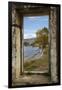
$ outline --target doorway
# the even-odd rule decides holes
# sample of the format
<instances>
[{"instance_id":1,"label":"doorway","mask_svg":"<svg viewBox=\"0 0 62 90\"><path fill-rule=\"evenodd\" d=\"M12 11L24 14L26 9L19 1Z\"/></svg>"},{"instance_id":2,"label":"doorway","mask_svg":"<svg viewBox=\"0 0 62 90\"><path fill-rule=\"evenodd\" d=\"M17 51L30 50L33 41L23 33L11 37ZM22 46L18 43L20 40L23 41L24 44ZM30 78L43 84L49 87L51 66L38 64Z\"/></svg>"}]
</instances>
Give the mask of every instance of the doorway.
<instances>
[{"instance_id":1,"label":"doorway","mask_svg":"<svg viewBox=\"0 0 62 90\"><path fill-rule=\"evenodd\" d=\"M49 16L47 15L43 16L24 16L23 21L23 33L24 31L23 35L24 33L23 38L23 53L24 53L23 57L24 61L23 59L24 64L23 62L24 73L48 73L49 71Z\"/></svg>"},{"instance_id":2,"label":"doorway","mask_svg":"<svg viewBox=\"0 0 62 90\"><path fill-rule=\"evenodd\" d=\"M57 74L58 74L57 69L58 69L57 64L57 54L58 56L57 48L58 50L57 41L57 29L58 27L57 20L58 22L57 18L59 14L57 16L57 10L60 8L52 5L43 5L39 4L21 3L12 3L12 8L10 7L12 11L8 13L10 13L10 22L9 26L10 28L9 32L10 31L9 35L13 38L11 38L11 43L10 47L12 48L11 51L12 52L10 56L13 56L9 58L13 59L9 61L11 61L11 67L12 73L10 73L12 76L12 83L15 82L14 85L18 83L18 84L22 85L31 84L29 85L36 83L34 84L39 84L50 83L50 81L56 82L58 77ZM47 22L48 24L49 25L45 24L46 21L44 21L46 16L48 16ZM43 27L42 27L41 23L42 24L43 23ZM38 73L44 73L42 74L38 75L40 74ZM27 76L26 73L29 73ZM11 21L11 17L12 15L12 19ZM33 74L36 73L35 75ZM43 18L43 21L42 20ZM28 25L25 25L26 24ZM59 32L59 29L58 30ZM46 73L48 74L45 74ZM33 75L30 75L31 74Z\"/></svg>"}]
</instances>

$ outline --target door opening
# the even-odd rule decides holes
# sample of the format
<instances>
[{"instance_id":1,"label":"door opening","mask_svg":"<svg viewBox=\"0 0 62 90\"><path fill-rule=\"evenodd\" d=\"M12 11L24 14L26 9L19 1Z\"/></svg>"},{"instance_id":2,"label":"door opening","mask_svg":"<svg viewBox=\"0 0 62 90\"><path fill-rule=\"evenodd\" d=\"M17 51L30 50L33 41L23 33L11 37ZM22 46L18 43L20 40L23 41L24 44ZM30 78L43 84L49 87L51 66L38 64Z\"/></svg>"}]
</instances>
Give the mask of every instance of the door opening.
<instances>
[{"instance_id":1,"label":"door opening","mask_svg":"<svg viewBox=\"0 0 62 90\"><path fill-rule=\"evenodd\" d=\"M23 30L24 33L23 38L24 36L23 41L23 46L24 54L23 59L24 63L23 67L24 65L24 72L27 73L27 72L30 73L46 73L47 72L48 74L49 70L49 16L25 16L23 19L23 28L24 32Z\"/></svg>"}]
</instances>

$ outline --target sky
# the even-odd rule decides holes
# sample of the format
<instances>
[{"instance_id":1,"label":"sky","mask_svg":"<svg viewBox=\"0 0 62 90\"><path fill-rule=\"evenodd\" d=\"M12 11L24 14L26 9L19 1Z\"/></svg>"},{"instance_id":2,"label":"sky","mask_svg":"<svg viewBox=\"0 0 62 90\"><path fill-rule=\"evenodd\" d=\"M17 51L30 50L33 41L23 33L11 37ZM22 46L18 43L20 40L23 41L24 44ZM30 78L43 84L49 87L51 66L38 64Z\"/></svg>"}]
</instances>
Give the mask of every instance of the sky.
<instances>
[{"instance_id":1,"label":"sky","mask_svg":"<svg viewBox=\"0 0 62 90\"><path fill-rule=\"evenodd\" d=\"M36 36L36 31L38 31L38 30L43 28L46 27L48 28L49 24L49 17L47 16L29 16L31 17L28 16L26 17L24 17L23 23L24 35L24 39L31 38L35 38Z\"/></svg>"}]
</instances>

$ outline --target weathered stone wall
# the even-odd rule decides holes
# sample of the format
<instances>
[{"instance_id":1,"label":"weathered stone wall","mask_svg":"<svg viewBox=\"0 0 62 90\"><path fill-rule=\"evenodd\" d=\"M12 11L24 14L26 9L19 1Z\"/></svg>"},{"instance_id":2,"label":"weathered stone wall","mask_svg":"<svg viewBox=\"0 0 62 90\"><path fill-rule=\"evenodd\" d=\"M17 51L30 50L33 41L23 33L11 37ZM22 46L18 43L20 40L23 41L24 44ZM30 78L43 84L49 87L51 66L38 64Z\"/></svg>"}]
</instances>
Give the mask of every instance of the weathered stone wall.
<instances>
[{"instance_id":1,"label":"weathered stone wall","mask_svg":"<svg viewBox=\"0 0 62 90\"><path fill-rule=\"evenodd\" d=\"M20 17L16 10L16 9L13 8L12 11L12 79L15 80L13 79L18 79L19 78L22 71L22 18L23 20L22 16Z\"/></svg>"},{"instance_id":2,"label":"weathered stone wall","mask_svg":"<svg viewBox=\"0 0 62 90\"><path fill-rule=\"evenodd\" d=\"M15 28L16 27L12 26L12 78L13 80L16 76L16 72L15 74L16 68L16 63L15 65L16 61L15 63L16 59L16 39ZM16 16L15 15L16 13L14 9L12 7L12 24L15 24L16 20Z\"/></svg>"},{"instance_id":3,"label":"weathered stone wall","mask_svg":"<svg viewBox=\"0 0 62 90\"><path fill-rule=\"evenodd\" d=\"M50 56L51 65L50 63L51 67L51 79L53 82L57 82L57 64L56 66L57 62L57 58L56 45L56 32L57 28L56 24L57 26L56 21L56 17L57 19L56 14L57 16L56 12L56 8L55 7L51 7L50 14L50 31L51 35L50 33L51 37L50 40L51 38L51 53L50 51L51 57Z\"/></svg>"},{"instance_id":4,"label":"weathered stone wall","mask_svg":"<svg viewBox=\"0 0 62 90\"><path fill-rule=\"evenodd\" d=\"M22 66L23 65L22 58L23 53L22 50L23 52L22 48L23 50L22 45L23 47L22 43L23 39L22 41L22 31L23 17L21 16L19 16L18 12L14 9L12 9L12 26L13 24L12 29L12 65L13 69L12 67L12 73L15 73L11 76L15 79L15 78L18 79L19 78L21 73L22 73L23 70L21 69L23 69ZM57 82L57 64L56 66L57 62L57 58L56 55L57 57L56 52L56 32L57 28L56 23L56 8L55 7L51 7L50 14L50 34L51 36L50 37L51 41L50 39L51 43L50 46L51 44L50 48L51 46L50 55L50 63L49 61L50 65L51 77L51 79L53 82Z\"/></svg>"}]
</instances>

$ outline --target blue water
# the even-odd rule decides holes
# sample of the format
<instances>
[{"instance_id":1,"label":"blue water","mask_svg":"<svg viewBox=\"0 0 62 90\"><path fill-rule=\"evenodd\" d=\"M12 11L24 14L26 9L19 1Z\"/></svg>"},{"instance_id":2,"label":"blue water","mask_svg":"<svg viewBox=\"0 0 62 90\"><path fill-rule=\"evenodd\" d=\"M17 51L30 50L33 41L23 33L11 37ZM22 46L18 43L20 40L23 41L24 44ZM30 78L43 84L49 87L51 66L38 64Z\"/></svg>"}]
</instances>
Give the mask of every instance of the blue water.
<instances>
[{"instance_id":1,"label":"blue water","mask_svg":"<svg viewBox=\"0 0 62 90\"><path fill-rule=\"evenodd\" d=\"M37 47L28 46L24 46L24 59L26 57L30 57L34 55L35 55L35 54L40 52L40 49Z\"/></svg>"}]
</instances>

